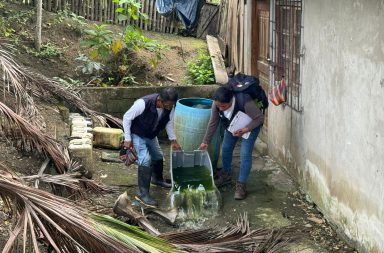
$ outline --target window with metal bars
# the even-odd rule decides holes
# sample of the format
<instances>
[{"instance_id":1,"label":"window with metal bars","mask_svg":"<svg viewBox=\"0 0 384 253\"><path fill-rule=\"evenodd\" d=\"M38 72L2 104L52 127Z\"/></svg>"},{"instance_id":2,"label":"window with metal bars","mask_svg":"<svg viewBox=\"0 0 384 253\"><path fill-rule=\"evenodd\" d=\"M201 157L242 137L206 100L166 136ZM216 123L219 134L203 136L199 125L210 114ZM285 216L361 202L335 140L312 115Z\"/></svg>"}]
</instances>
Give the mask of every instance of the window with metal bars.
<instances>
[{"instance_id":1,"label":"window with metal bars","mask_svg":"<svg viewBox=\"0 0 384 253\"><path fill-rule=\"evenodd\" d=\"M287 85L286 96L287 100L286 104L296 111L302 111L301 90L300 67L301 54L300 52L301 44L301 36L302 26L301 22L302 18L302 0L275 0L275 17L273 29L272 44L274 73L274 81L279 81L284 78Z\"/></svg>"}]
</instances>

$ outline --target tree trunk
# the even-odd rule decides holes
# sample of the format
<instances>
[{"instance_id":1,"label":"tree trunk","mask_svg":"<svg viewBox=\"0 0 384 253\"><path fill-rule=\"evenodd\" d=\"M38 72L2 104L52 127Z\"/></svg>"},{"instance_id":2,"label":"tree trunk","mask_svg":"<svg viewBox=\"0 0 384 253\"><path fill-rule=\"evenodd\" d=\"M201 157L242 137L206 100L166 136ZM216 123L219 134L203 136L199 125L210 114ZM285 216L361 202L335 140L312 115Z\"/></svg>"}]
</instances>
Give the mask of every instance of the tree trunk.
<instances>
[{"instance_id":1,"label":"tree trunk","mask_svg":"<svg viewBox=\"0 0 384 253\"><path fill-rule=\"evenodd\" d=\"M42 19L42 0L37 0L36 3L36 12L37 16L36 21L36 31L35 46L37 51L40 51L41 45L41 37Z\"/></svg>"}]
</instances>

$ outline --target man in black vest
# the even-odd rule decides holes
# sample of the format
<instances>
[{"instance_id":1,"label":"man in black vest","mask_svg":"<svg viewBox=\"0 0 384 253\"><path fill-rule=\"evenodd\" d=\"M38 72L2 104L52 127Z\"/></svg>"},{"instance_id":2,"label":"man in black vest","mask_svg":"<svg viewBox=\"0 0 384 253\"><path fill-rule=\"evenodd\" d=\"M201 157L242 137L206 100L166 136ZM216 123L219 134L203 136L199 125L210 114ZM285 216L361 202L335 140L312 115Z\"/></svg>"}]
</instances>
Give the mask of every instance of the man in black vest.
<instances>
[{"instance_id":1,"label":"man in black vest","mask_svg":"<svg viewBox=\"0 0 384 253\"><path fill-rule=\"evenodd\" d=\"M164 181L163 176L163 155L158 141L157 136L161 130L166 129L168 137L171 142L172 149L181 149L176 140L174 129L174 107L178 97L176 89L172 87L162 89L159 94L151 94L143 97L135 101L131 108L125 113L123 118L124 136L124 146L129 149L135 148L138 158L137 162L139 166L138 169L138 179L139 193L135 198L142 203L149 206L157 206L157 202L149 196L149 192L150 182L156 185L166 188L171 188L170 184Z\"/></svg>"}]
</instances>

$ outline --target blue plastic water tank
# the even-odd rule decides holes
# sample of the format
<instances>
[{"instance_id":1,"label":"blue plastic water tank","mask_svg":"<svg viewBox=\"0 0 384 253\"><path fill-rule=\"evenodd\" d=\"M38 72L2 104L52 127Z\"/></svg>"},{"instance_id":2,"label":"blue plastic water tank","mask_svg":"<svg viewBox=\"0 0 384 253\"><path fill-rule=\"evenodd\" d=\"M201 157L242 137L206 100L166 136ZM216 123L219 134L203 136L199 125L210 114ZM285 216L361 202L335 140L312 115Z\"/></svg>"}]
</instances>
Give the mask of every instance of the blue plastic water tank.
<instances>
[{"instance_id":1,"label":"blue plastic water tank","mask_svg":"<svg viewBox=\"0 0 384 253\"><path fill-rule=\"evenodd\" d=\"M177 101L175 112L175 117L174 121L175 125L175 133L178 141L184 151L192 151L198 149L204 137L210 117L213 100L204 98L184 98ZM210 156L213 168L216 169L216 167L220 152L220 147L221 141L219 131L216 132L208 148L208 152Z\"/></svg>"}]
</instances>

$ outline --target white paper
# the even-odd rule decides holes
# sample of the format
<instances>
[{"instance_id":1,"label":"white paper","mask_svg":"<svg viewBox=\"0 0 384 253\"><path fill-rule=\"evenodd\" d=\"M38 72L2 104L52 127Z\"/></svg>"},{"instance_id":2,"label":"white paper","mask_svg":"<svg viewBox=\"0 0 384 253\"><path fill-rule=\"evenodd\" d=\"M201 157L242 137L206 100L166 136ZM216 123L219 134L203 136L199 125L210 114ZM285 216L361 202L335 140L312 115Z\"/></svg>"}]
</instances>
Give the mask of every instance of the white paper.
<instances>
[{"instance_id":1,"label":"white paper","mask_svg":"<svg viewBox=\"0 0 384 253\"><path fill-rule=\"evenodd\" d=\"M238 130L243 128L247 126L252 120L248 115L241 111L238 111L231 122L227 130L233 134ZM242 138L247 139L249 138L250 132L248 132L244 134L243 133Z\"/></svg>"}]
</instances>

